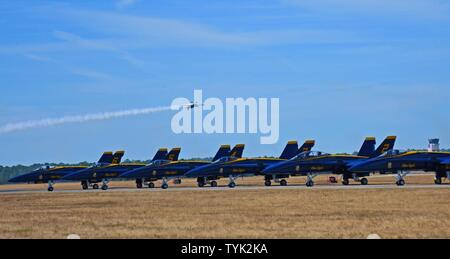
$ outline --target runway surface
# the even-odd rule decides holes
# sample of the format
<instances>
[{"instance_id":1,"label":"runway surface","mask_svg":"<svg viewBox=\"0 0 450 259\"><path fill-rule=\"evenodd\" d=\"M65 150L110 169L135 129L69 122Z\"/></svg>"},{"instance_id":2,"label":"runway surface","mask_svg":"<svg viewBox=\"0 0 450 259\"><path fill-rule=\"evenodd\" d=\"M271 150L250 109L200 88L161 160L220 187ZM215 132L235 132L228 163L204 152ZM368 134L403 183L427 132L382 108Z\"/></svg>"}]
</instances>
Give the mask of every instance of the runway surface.
<instances>
[{"instance_id":1,"label":"runway surface","mask_svg":"<svg viewBox=\"0 0 450 259\"><path fill-rule=\"evenodd\" d=\"M20 189L4 190L0 190L0 195L5 194L38 194L47 193L51 194L66 193L95 193L102 192L100 193L113 192L150 192L193 191L229 191L252 190L306 190L314 191L315 190L344 190L387 189L450 189L450 184L445 184L439 185L429 184L425 185L421 184L413 184L402 186L390 185L351 185L347 186L339 185L325 185L321 186L319 185L312 187L307 187L304 185L278 186L264 187L266 186L237 186L234 188L230 188L226 186L214 187L205 187L201 188L197 187L180 187L172 186L168 189L154 188L144 188L140 189L134 188L123 188L117 187L111 188L105 191L100 189L96 190L91 189L87 190L58 190L56 184L54 192L49 192L45 189L41 190L26 190Z\"/></svg>"}]
</instances>

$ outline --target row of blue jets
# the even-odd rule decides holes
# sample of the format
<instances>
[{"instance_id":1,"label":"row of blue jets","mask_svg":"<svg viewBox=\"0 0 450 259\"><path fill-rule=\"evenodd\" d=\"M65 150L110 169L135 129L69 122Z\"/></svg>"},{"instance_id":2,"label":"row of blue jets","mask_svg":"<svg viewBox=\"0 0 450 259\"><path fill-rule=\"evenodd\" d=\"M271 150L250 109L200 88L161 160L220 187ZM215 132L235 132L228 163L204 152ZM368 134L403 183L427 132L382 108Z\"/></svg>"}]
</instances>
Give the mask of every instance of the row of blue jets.
<instances>
[{"instance_id":1,"label":"row of blue jets","mask_svg":"<svg viewBox=\"0 0 450 259\"><path fill-rule=\"evenodd\" d=\"M278 158L242 158L245 145L241 144L235 145L232 150L229 145L222 145L217 152L212 161L201 161L179 160L181 148L174 148L169 151L165 148L158 150L149 164L135 163L120 163L125 151L105 152L97 163L93 166L62 166L41 168L29 173L10 179L12 183L26 182L33 183L48 183L48 191L53 191L55 181L80 181L83 190L90 188L99 189L107 190L109 181L115 178L136 180L136 188L155 188L155 182L161 180L161 188L168 189L170 180L175 184L180 184L183 178L196 178L199 187L209 186L217 188L217 181L222 178L229 178L229 188L235 188L237 178L248 176L264 176L264 182L266 186L271 186L274 181L285 187L289 177L301 176L306 177L306 185L310 187L314 186L314 178L319 175L328 174L337 175L342 178L342 184L347 185L352 180L366 186L368 182L367 177L374 173L395 175L397 185L401 186L405 184L405 176L413 171L435 172L435 184L441 184L443 179L450 179L450 152L409 151L404 153L394 149L396 136L389 136L376 148L376 138L370 137L365 139L357 155L339 154L330 154L312 150L315 144L315 140L307 140L300 148L297 141L290 141ZM330 177L333 181L337 182L335 177Z\"/></svg>"}]
</instances>

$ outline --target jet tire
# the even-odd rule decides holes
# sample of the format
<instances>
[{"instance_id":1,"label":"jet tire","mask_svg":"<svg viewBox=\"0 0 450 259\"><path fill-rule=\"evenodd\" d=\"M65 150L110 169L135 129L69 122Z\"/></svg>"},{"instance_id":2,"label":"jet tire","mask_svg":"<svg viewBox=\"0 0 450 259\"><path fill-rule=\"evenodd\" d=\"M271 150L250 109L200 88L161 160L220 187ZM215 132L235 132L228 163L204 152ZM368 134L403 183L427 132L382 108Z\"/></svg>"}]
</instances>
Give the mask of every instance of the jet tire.
<instances>
[{"instance_id":1,"label":"jet tire","mask_svg":"<svg viewBox=\"0 0 450 259\"><path fill-rule=\"evenodd\" d=\"M363 185L367 185L368 183L368 179L366 178L362 178L360 182L362 186Z\"/></svg>"}]
</instances>

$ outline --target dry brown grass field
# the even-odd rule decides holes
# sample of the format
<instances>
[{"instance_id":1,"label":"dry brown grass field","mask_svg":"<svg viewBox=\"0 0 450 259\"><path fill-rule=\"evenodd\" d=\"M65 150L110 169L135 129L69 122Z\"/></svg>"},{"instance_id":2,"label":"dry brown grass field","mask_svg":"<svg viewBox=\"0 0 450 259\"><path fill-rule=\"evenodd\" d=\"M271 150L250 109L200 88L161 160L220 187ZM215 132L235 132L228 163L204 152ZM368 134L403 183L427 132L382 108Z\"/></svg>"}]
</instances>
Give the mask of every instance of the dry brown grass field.
<instances>
[{"instance_id":1,"label":"dry brown grass field","mask_svg":"<svg viewBox=\"0 0 450 259\"><path fill-rule=\"evenodd\" d=\"M0 195L0 238L65 238L70 234L77 234L84 238L365 238L374 232L384 238L450 238L450 188L432 189L344 189L337 190L315 188L309 189L286 189L268 188L253 190L173 191L107 192L102 191L85 193L44 193L4 194ZM408 183L431 183L433 176L416 176L408 178ZM261 178L247 178L237 183L243 185L262 184ZM44 188L44 185L24 185L22 186L1 186L2 189ZM64 189L79 188L78 184L59 184L56 188ZM392 184L392 178L371 178L371 184L378 181ZM133 187L132 183L117 182L114 186ZM304 180L291 178L290 183L304 184ZM182 184L188 186L195 185L191 180ZM326 179L319 179L318 184L326 184Z\"/></svg>"}]
</instances>

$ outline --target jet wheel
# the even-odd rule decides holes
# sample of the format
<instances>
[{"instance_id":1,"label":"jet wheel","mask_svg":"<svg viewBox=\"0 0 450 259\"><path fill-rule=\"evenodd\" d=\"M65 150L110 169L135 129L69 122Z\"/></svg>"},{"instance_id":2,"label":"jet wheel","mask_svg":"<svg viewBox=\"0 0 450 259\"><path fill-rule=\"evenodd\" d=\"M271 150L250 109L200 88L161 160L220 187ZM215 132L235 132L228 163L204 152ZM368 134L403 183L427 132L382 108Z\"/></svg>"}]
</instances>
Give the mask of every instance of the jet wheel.
<instances>
[{"instance_id":1,"label":"jet wheel","mask_svg":"<svg viewBox=\"0 0 450 259\"><path fill-rule=\"evenodd\" d=\"M102 185L101 189L105 191L108 190L108 186L106 185Z\"/></svg>"},{"instance_id":2,"label":"jet wheel","mask_svg":"<svg viewBox=\"0 0 450 259\"><path fill-rule=\"evenodd\" d=\"M235 188L236 186L237 185L233 182L232 182L228 184L228 187L231 188Z\"/></svg>"},{"instance_id":3,"label":"jet wheel","mask_svg":"<svg viewBox=\"0 0 450 259\"><path fill-rule=\"evenodd\" d=\"M94 184L93 187L93 189L99 189L99 185L98 184Z\"/></svg>"},{"instance_id":4,"label":"jet wheel","mask_svg":"<svg viewBox=\"0 0 450 259\"><path fill-rule=\"evenodd\" d=\"M155 184L152 182L151 181L148 185L148 188L155 188Z\"/></svg>"},{"instance_id":5,"label":"jet wheel","mask_svg":"<svg viewBox=\"0 0 450 259\"><path fill-rule=\"evenodd\" d=\"M267 187L271 186L271 181L270 180L266 180L265 182L265 186L269 186Z\"/></svg>"},{"instance_id":6,"label":"jet wheel","mask_svg":"<svg viewBox=\"0 0 450 259\"><path fill-rule=\"evenodd\" d=\"M367 185L368 183L368 179L366 178L362 178L360 182L362 186L363 185Z\"/></svg>"},{"instance_id":7,"label":"jet wheel","mask_svg":"<svg viewBox=\"0 0 450 259\"><path fill-rule=\"evenodd\" d=\"M217 187L218 185L219 184L215 181L213 181L210 183L211 187Z\"/></svg>"},{"instance_id":8,"label":"jet wheel","mask_svg":"<svg viewBox=\"0 0 450 259\"><path fill-rule=\"evenodd\" d=\"M436 178L434 181L435 184L438 185L442 184L442 180L439 176L439 178Z\"/></svg>"},{"instance_id":9,"label":"jet wheel","mask_svg":"<svg viewBox=\"0 0 450 259\"><path fill-rule=\"evenodd\" d=\"M167 189L169 187L167 183L165 183L161 185L162 190L163 189Z\"/></svg>"},{"instance_id":10,"label":"jet wheel","mask_svg":"<svg viewBox=\"0 0 450 259\"><path fill-rule=\"evenodd\" d=\"M280 185L283 186L287 186L287 181L284 179L280 181Z\"/></svg>"},{"instance_id":11,"label":"jet wheel","mask_svg":"<svg viewBox=\"0 0 450 259\"><path fill-rule=\"evenodd\" d=\"M52 187L48 187L48 191L51 192L55 191L54 190L54 188Z\"/></svg>"},{"instance_id":12,"label":"jet wheel","mask_svg":"<svg viewBox=\"0 0 450 259\"><path fill-rule=\"evenodd\" d=\"M399 186L401 186L405 185L405 181L402 179L403 180L399 180L395 183Z\"/></svg>"}]
</instances>

